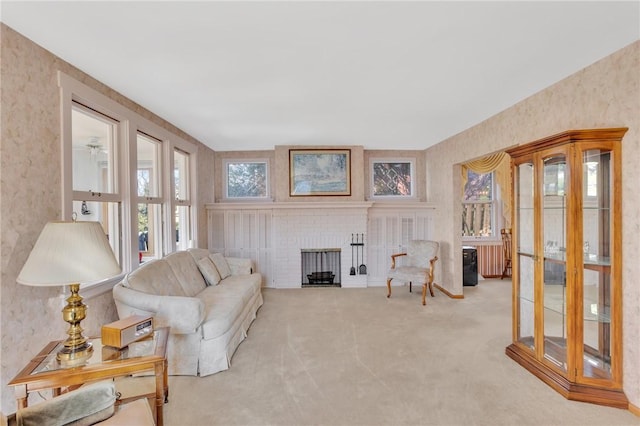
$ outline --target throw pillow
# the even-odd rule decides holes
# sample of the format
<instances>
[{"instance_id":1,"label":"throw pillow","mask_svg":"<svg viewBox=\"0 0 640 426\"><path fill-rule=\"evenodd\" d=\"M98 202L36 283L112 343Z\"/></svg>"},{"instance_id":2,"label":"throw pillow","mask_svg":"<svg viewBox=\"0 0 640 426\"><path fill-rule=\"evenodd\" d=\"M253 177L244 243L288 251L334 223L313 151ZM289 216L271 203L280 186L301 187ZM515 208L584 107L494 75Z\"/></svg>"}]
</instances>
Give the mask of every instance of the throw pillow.
<instances>
[{"instance_id":1,"label":"throw pillow","mask_svg":"<svg viewBox=\"0 0 640 426\"><path fill-rule=\"evenodd\" d=\"M221 253L214 253L209 255L209 256L215 265L220 275L221 279L225 279L227 277L231 275L231 270L223 254Z\"/></svg>"},{"instance_id":2,"label":"throw pillow","mask_svg":"<svg viewBox=\"0 0 640 426\"><path fill-rule=\"evenodd\" d=\"M113 416L116 396L114 381L106 380L81 387L75 391L69 392L35 405L18 410L16 414L17 424L21 426L62 425L89 426Z\"/></svg>"},{"instance_id":3,"label":"throw pillow","mask_svg":"<svg viewBox=\"0 0 640 426\"><path fill-rule=\"evenodd\" d=\"M204 278L208 285L212 286L216 285L221 281L221 277L212 260L208 257L203 257L197 261L197 265Z\"/></svg>"}]
</instances>

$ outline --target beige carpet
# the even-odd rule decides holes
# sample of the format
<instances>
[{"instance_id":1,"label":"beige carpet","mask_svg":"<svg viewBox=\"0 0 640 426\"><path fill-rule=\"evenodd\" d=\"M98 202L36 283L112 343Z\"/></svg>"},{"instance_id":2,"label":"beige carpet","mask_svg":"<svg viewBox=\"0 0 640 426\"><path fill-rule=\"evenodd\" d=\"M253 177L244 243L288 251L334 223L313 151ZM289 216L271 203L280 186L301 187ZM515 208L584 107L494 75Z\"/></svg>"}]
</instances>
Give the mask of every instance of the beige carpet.
<instances>
[{"instance_id":1,"label":"beige carpet","mask_svg":"<svg viewBox=\"0 0 640 426\"><path fill-rule=\"evenodd\" d=\"M484 280L476 287L465 287L465 300L454 300L437 291L435 299L428 297L426 307L421 306L419 291L410 294L407 287L395 287L392 299L386 299L386 288L351 289L329 288L311 288L288 290L264 289L265 302L244 341L235 353L230 370L206 377L170 377L170 399L164 410L165 424L170 426L213 425L640 425L640 420L628 411L567 400L525 370L503 353L511 338L510 281Z\"/></svg>"}]
</instances>

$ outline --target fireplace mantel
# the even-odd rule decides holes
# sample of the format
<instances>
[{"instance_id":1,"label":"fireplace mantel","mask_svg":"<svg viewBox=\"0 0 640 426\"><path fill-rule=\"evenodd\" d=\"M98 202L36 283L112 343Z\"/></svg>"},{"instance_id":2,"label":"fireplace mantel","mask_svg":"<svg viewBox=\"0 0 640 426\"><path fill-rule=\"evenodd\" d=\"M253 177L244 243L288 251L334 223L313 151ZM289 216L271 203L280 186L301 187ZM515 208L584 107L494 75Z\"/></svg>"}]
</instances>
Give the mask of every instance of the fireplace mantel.
<instances>
[{"instance_id":1,"label":"fireplace mantel","mask_svg":"<svg viewBox=\"0 0 640 426\"><path fill-rule=\"evenodd\" d=\"M298 202L226 202L210 203L205 205L207 210L268 210L291 209L329 209L333 210L340 209L389 209L398 210L435 209L434 205L430 203L413 201L394 202L364 201L327 201L317 202L302 201Z\"/></svg>"},{"instance_id":2,"label":"fireplace mantel","mask_svg":"<svg viewBox=\"0 0 640 426\"><path fill-rule=\"evenodd\" d=\"M268 210L291 209L355 209L368 209L374 204L370 202L337 201L331 202L322 201L324 202L231 202L211 203L206 205L206 209L219 210L259 210L263 209Z\"/></svg>"}]
</instances>

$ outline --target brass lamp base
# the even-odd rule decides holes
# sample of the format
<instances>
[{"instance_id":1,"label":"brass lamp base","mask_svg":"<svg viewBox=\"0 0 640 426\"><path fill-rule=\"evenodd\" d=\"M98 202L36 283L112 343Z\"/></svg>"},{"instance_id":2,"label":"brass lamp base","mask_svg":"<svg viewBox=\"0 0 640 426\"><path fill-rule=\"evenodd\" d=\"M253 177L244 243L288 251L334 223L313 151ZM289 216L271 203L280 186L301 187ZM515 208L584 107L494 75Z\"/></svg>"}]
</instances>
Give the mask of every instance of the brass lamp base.
<instances>
[{"instance_id":1,"label":"brass lamp base","mask_svg":"<svg viewBox=\"0 0 640 426\"><path fill-rule=\"evenodd\" d=\"M79 294L79 284L70 284L71 295L66 299L67 304L62 311L64 320L70 324L69 330L67 331L68 337L64 343L63 347L57 354L58 361L68 366L80 365L85 363L93 354L93 348L91 343L82 334L83 329L80 325L81 321L86 318L86 314L87 306L82 302L82 298Z\"/></svg>"},{"instance_id":2,"label":"brass lamp base","mask_svg":"<svg viewBox=\"0 0 640 426\"><path fill-rule=\"evenodd\" d=\"M66 366L73 366L85 364L88 359L92 356L93 352L93 347L91 342L86 342L86 344L78 348L70 349L65 346L58 352L56 357L58 361L62 364Z\"/></svg>"}]
</instances>

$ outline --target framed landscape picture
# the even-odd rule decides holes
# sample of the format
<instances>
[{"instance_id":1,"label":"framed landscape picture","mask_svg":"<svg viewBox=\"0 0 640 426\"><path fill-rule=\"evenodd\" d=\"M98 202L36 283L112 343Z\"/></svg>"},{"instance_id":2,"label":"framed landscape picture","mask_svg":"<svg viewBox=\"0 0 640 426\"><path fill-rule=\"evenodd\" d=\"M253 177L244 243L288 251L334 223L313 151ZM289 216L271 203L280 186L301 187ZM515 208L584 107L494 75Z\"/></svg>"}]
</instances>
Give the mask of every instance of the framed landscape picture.
<instances>
[{"instance_id":1,"label":"framed landscape picture","mask_svg":"<svg viewBox=\"0 0 640 426\"><path fill-rule=\"evenodd\" d=\"M289 153L290 159L290 196L351 196L350 156L351 149L290 149Z\"/></svg>"}]
</instances>

